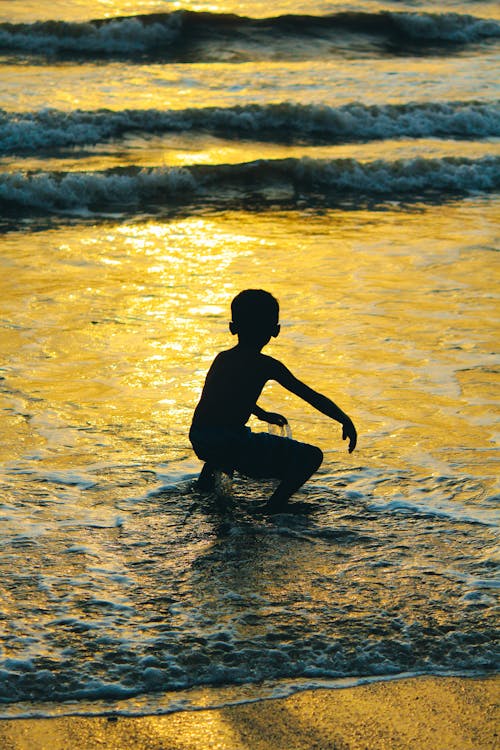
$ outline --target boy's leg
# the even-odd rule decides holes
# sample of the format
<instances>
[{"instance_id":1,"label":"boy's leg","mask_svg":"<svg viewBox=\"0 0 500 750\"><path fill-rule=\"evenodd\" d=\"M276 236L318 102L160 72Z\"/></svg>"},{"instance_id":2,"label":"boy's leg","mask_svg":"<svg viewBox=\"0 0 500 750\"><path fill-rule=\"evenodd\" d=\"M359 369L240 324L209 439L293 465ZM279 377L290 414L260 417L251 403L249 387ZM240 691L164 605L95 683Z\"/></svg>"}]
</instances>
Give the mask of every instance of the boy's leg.
<instances>
[{"instance_id":1,"label":"boy's leg","mask_svg":"<svg viewBox=\"0 0 500 750\"><path fill-rule=\"evenodd\" d=\"M200 491L205 492L210 492L214 491L215 487L215 468L208 463L205 463L201 471L196 484L196 488Z\"/></svg>"},{"instance_id":2,"label":"boy's leg","mask_svg":"<svg viewBox=\"0 0 500 750\"><path fill-rule=\"evenodd\" d=\"M285 510L290 498L317 470L323 461L323 454L321 450L314 446L303 443L300 457L297 456L297 460L290 465L290 469L264 507L267 512L273 513Z\"/></svg>"}]
</instances>

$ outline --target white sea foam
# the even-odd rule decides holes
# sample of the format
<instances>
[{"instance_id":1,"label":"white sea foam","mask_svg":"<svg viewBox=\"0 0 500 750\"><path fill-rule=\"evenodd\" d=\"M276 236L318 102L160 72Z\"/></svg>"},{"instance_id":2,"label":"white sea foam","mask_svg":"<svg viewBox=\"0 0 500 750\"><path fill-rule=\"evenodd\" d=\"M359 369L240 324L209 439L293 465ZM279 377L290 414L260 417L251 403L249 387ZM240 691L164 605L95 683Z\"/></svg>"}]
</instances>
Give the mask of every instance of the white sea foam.
<instances>
[{"instance_id":1,"label":"white sea foam","mask_svg":"<svg viewBox=\"0 0 500 750\"><path fill-rule=\"evenodd\" d=\"M29 176L17 173L0 177L0 198L19 205L51 210L84 210L99 206L104 209L114 207L126 208L141 205L149 200L163 203L166 197L184 199L196 189L196 182L186 169L161 169L143 170L135 174L121 174L71 173L60 177L47 173L41 173Z\"/></svg>"},{"instance_id":2,"label":"white sea foam","mask_svg":"<svg viewBox=\"0 0 500 750\"><path fill-rule=\"evenodd\" d=\"M215 194L222 202L228 190L229 197L251 195L277 187L288 192L290 199L320 194L341 198L347 195L387 197L409 199L427 194L441 198L457 193L466 194L500 189L500 157L484 157L479 159L451 158L433 159L417 158L388 162L382 160L364 163L353 159L323 160L308 159L260 160L251 163L183 168L159 168L103 173L34 174L6 173L0 176L0 200L13 206L52 211L103 211L117 209L123 211L192 201L196 195L197 201L212 200Z\"/></svg>"},{"instance_id":3,"label":"white sea foam","mask_svg":"<svg viewBox=\"0 0 500 750\"><path fill-rule=\"evenodd\" d=\"M457 13L401 13L399 14L390 14L397 26L411 38L423 40L443 41L464 43L478 40L487 37L500 37L500 24L492 19L482 19L466 14L462 15Z\"/></svg>"},{"instance_id":4,"label":"white sea foam","mask_svg":"<svg viewBox=\"0 0 500 750\"><path fill-rule=\"evenodd\" d=\"M180 17L173 13L161 23L143 24L139 18L112 19L102 24L93 23L47 22L39 22L16 26L9 24L0 24L0 48L22 50L26 52L36 52L48 55L63 51L68 52L73 51L79 53L128 54L141 53L148 49L171 44L178 34Z\"/></svg>"},{"instance_id":5,"label":"white sea foam","mask_svg":"<svg viewBox=\"0 0 500 750\"><path fill-rule=\"evenodd\" d=\"M451 102L437 103L411 103L399 105L367 106L357 102L338 107L323 105L303 105L288 103L217 108L188 109L176 111L170 110L74 111L68 112L46 109L35 112L14 112L0 111L0 152L29 152L47 148L60 148L91 145L136 132L155 133L186 131L203 131L214 132L224 137L242 137L280 141L294 139L334 143L355 140L372 140L392 138L464 138L471 139L500 137L500 108L497 102Z\"/></svg>"},{"instance_id":6,"label":"white sea foam","mask_svg":"<svg viewBox=\"0 0 500 750\"><path fill-rule=\"evenodd\" d=\"M436 501L433 497L428 504L414 502L404 497L392 499L387 502L377 502L368 504L368 508L379 512L400 513L418 516L425 516L452 520L475 524L482 524L495 527L497 524L490 511L484 509L478 508L471 512L471 508L466 508L454 502Z\"/></svg>"},{"instance_id":7,"label":"white sea foam","mask_svg":"<svg viewBox=\"0 0 500 750\"><path fill-rule=\"evenodd\" d=\"M491 632L497 582L491 575L490 558L485 547L474 574L460 567L464 554L476 546L475 534L486 540L490 531L483 524L464 527L460 514L428 514L425 524L419 522L421 509L405 505L403 514L367 501L370 495L383 489L382 477L400 486L406 478L399 473L360 469L322 477L322 487L305 496L317 504L313 517L287 515L269 519L252 516L252 487L236 478L234 508L221 518L205 507L189 485L200 464L190 459L154 467L150 473L156 476L155 486L128 500L109 501L103 486L85 487L80 480L111 468L105 464L65 472L34 468L57 488L60 481L76 482L81 496L46 512L43 535L27 539L5 538L3 556L29 554L35 573L12 572L14 601L25 603L28 592L40 616L24 623L24 604L12 610L13 629L7 635L10 656L0 660L0 715L22 715L26 700L39 715L81 712L102 713L109 710L109 700L118 713L153 711L187 710L200 705L192 689L245 684L254 698L256 686L268 680L271 691L295 691L301 684L339 686L351 681L457 670L467 674L490 673L496 657ZM20 520L45 511L34 496L29 503L3 509ZM374 610L373 574L384 576L398 601L382 597ZM431 553L438 529L446 532L448 554L446 564ZM288 566L299 564L301 587L290 582ZM432 585L433 602L414 601L416 589L423 596ZM256 566L274 581L272 587L262 586L262 572L255 578ZM342 493L331 491L340 480L348 484ZM232 701L212 692L212 700ZM433 627L437 607L441 617ZM443 617L447 625L445 638L442 631ZM446 604L453 593L453 609ZM408 516L420 525L407 524ZM452 477L445 482L453 489Z\"/></svg>"},{"instance_id":8,"label":"white sea foam","mask_svg":"<svg viewBox=\"0 0 500 750\"><path fill-rule=\"evenodd\" d=\"M312 53L321 36L334 43L337 38L341 41L345 31L389 39L401 46L406 43L421 44L444 42L451 44L464 44L500 37L500 24L494 20L478 18L467 14L447 13L378 13L346 12L322 16L291 15L265 19L252 19L229 14L215 14L179 11L172 13L143 15L78 23L54 21L15 25L6 23L0 25L0 47L45 55L63 54L92 55L127 55L132 57L144 54L157 55L163 58L172 54L171 45L175 41L184 56L194 40L197 55L203 57L200 47L200 39L204 42L247 38L253 42L251 54L259 56L259 45L264 52L267 46L280 38L303 36L303 43L307 44L310 32L315 44L308 43Z\"/></svg>"}]
</instances>

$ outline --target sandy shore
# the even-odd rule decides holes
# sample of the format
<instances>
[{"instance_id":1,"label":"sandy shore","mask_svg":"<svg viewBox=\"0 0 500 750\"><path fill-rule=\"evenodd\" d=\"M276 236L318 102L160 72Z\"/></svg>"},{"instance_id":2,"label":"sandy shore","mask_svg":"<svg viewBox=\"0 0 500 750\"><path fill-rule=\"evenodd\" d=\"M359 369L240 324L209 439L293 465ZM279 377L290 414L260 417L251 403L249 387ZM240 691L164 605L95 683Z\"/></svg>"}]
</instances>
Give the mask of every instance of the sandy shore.
<instances>
[{"instance_id":1,"label":"sandy shore","mask_svg":"<svg viewBox=\"0 0 500 750\"><path fill-rule=\"evenodd\" d=\"M500 678L472 679L422 677L343 689L306 691L286 699L272 700L220 709L178 713L160 717L121 718L111 721L106 718L5 719L0 721L0 750L129 750L312 750L486 750L500 747L500 722L498 708Z\"/></svg>"}]
</instances>

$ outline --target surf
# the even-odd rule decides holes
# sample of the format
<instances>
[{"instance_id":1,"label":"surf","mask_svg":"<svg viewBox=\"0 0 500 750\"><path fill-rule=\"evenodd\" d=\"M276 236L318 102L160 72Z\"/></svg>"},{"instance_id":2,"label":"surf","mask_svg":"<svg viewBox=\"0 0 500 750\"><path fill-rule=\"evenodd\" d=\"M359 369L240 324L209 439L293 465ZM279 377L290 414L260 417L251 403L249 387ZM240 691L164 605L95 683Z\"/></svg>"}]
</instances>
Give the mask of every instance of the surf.
<instances>
[{"instance_id":1,"label":"surf","mask_svg":"<svg viewBox=\"0 0 500 750\"><path fill-rule=\"evenodd\" d=\"M165 109L83 110L65 111L48 108L30 112L10 112L0 109L0 153L28 153L43 149L74 148L122 139L132 134L191 133L211 133L225 138L269 141L278 143L329 144L376 141L391 138L427 138L432 137L466 140L500 137L500 108L498 102L451 101L447 102L410 102L402 104L368 105L360 101L338 106L285 102L274 104L249 104L230 107L204 107L175 110Z\"/></svg>"},{"instance_id":2,"label":"surf","mask_svg":"<svg viewBox=\"0 0 500 750\"><path fill-rule=\"evenodd\" d=\"M347 197L404 200L426 199L442 200L452 196L494 192L500 190L500 157L486 156L478 159L457 158L427 159L422 157L390 161L378 160L364 163L353 159L324 160L312 158L263 160L237 164L197 165L182 168L116 169L106 172L79 172L59 173L41 172L30 174L17 172L0 174L0 201L6 210L41 210L51 212L99 212L119 209L128 213L149 208L190 203L209 204L216 199L221 205L234 199L256 198L273 201L279 198L294 201L326 198L340 202Z\"/></svg>"},{"instance_id":3,"label":"surf","mask_svg":"<svg viewBox=\"0 0 500 750\"><path fill-rule=\"evenodd\" d=\"M400 53L405 49L447 54L454 48L480 43L492 43L500 37L500 23L466 14L451 13L343 12L322 15L292 14L266 18L254 18L227 13L215 13L181 10L170 13L142 14L126 17L96 19L86 22L44 21L17 24L0 23L0 51L33 54L45 57L93 58L117 56L140 60L145 56L165 60L200 60L213 55L207 47L215 44L222 51L221 45L235 44L234 60L269 55L269 48L283 41L301 43L300 54L316 55L318 45L323 39L331 43L330 53L334 53L336 44L345 49L345 34L368 38L383 44L383 54ZM293 45L284 49L280 47L280 55L294 57ZM324 55L328 48L321 46L319 52ZM245 44L251 42L252 49L245 49Z\"/></svg>"}]
</instances>

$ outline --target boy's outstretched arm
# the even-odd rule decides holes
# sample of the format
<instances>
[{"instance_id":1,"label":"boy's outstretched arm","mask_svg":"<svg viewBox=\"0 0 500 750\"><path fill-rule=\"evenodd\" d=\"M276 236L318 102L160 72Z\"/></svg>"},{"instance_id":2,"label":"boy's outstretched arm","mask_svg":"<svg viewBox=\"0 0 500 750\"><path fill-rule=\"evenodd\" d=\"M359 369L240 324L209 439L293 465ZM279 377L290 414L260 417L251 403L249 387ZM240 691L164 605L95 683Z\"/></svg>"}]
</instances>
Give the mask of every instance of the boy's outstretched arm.
<instances>
[{"instance_id":1,"label":"boy's outstretched arm","mask_svg":"<svg viewBox=\"0 0 500 750\"><path fill-rule=\"evenodd\" d=\"M282 415L277 413L269 412L264 410L256 404L252 412L257 418L268 423L283 426L288 423L286 418Z\"/></svg>"},{"instance_id":2,"label":"boy's outstretched arm","mask_svg":"<svg viewBox=\"0 0 500 750\"><path fill-rule=\"evenodd\" d=\"M357 441L357 434L355 426L349 416L344 412L332 401L322 394L315 391L298 379L281 363L277 363L277 368L274 379L288 390L301 398L323 414L342 424L343 429L342 434L342 440L349 439L349 444L348 449L350 454L355 449Z\"/></svg>"}]
</instances>

